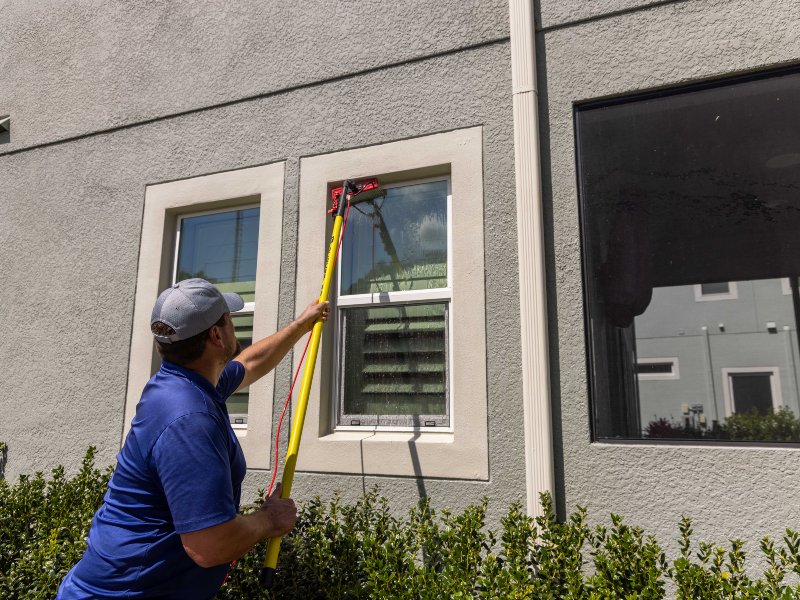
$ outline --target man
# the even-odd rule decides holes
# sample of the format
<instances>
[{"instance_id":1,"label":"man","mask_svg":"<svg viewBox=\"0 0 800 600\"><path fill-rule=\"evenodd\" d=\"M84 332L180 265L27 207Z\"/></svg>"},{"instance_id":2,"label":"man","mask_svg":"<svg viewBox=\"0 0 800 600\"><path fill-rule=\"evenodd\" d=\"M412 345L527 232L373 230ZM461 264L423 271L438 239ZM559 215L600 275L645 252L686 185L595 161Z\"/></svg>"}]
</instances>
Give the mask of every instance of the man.
<instances>
[{"instance_id":1,"label":"man","mask_svg":"<svg viewBox=\"0 0 800 600\"><path fill-rule=\"evenodd\" d=\"M160 369L144 388L108 490L90 528L87 551L62 582L57 598L63 600L94 598L184 598L193 600L213 597L222 584L231 561L240 557L263 539L286 534L295 525L296 507L292 499L280 499L280 485L254 514L238 515L242 482L246 471L245 459L229 422L225 401L237 388L246 387L273 369L300 338L312 328L315 321L328 318L329 303L313 303L289 326L241 351L230 315L245 305L239 295L220 292L206 280L194 278L177 283L159 296L152 311L151 326L163 362Z\"/></svg>"}]
</instances>

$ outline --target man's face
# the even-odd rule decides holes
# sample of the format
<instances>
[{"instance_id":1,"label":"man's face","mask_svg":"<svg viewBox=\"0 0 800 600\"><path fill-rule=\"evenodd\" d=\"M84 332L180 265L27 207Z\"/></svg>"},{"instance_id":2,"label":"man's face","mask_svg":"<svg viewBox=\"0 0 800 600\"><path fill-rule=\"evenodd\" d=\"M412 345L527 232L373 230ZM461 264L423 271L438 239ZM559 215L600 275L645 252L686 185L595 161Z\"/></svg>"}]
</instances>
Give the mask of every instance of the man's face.
<instances>
[{"instance_id":1,"label":"man's face","mask_svg":"<svg viewBox=\"0 0 800 600\"><path fill-rule=\"evenodd\" d=\"M225 350L225 361L226 363L230 361L242 351L241 344L235 335L235 331L232 319L229 313L227 313L224 327L223 328L223 334L225 342L224 348Z\"/></svg>"}]
</instances>

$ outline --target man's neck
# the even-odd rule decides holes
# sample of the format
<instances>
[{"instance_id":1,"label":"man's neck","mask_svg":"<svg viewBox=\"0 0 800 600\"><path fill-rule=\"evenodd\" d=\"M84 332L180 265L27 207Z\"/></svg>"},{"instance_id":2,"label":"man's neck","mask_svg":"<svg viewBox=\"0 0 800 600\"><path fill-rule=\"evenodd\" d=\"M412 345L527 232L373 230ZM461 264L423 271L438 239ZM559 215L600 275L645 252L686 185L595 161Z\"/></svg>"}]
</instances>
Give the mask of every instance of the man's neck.
<instances>
[{"instance_id":1,"label":"man's neck","mask_svg":"<svg viewBox=\"0 0 800 600\"><path fill-rule=\"evenodd\" d=\"M226 366L209 357L204 356L192 362L185 365L185 368L193 371L207 380L211 383L213 387L217 386L221 374L225 367Z\"/></svg>"}]
</instances>

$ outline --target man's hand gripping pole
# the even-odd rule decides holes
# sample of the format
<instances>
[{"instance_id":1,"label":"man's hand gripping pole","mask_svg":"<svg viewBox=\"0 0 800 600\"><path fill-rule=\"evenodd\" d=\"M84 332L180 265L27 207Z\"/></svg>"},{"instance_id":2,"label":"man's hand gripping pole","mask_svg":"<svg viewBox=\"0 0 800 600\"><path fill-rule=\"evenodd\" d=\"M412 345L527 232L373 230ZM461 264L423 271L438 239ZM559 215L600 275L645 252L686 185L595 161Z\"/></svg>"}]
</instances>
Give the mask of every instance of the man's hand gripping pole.
<instances>
[{"instance_id":1,"label":"man's hand gripping pole","mask_svg":"<svg viewBox=\"0 0 800 600\"><path fill-rule=\"evenodd\" d=\"M324 322L320 318L313 326L307 359L292 427L282 477L282 498L288 498L290 495L312 380ZM378 185L377 179L366 179L358 181L345 180L340 188L336 188L331 191L332 207L328 212L333 214L334 218L333 228L324 272L322 286L318 302L324 302L328 300L331 282L337 258L340 238L342 233L345 211L351 198L359 193L377 189ZM273 581L281 543L281 537L269 539L267 552L260 576L260 583L263 588L270 588Z\"/></svg>"}]
</instances>

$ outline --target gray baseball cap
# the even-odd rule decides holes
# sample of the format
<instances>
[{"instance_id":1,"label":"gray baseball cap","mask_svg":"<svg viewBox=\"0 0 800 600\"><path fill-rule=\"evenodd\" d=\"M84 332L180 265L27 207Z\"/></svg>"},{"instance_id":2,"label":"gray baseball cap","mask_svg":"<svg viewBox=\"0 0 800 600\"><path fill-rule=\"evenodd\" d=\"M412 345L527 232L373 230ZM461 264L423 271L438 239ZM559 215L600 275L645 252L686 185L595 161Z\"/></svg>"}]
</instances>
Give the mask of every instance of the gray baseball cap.
<instances>
[{"instance_id":1,"label":"gray baseball cap","mask_svg":"<svg viewBox=\"0 0 800 600\"><path fill-rule=\"evenodd\" d=\"M175 330L175 334L168 336L154 335L155 339L165 344L187 339L208 329L216 323L225 312L234 312L244 308L244 302L238 294L221 292L209 282L199 277L181 281L163 291L156 300L151 317L151 324L161 321Z\"/></svg>"}]
</instances>

